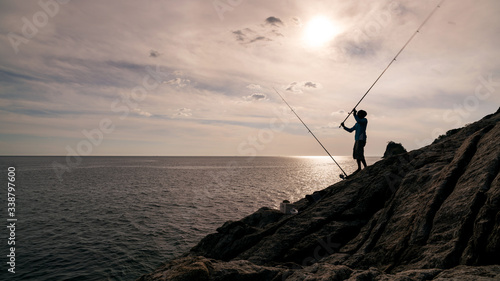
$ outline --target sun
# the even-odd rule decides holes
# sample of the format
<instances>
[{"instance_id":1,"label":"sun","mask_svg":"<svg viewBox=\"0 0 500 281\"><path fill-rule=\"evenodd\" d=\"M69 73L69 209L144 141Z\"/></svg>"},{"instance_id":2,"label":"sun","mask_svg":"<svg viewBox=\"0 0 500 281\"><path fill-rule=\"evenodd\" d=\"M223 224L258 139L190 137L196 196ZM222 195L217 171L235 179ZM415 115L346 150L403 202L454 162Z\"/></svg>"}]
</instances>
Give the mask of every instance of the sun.
<instances>
[{"instance_id":1,"label":"sun","mask_svg":"<svg viewBox=\"0 0 500 281\"><path fill-rule=\"evenodd\" d=\"M322 16L318 16L313 18L309 21L305 27L304 34L304 38L307 44L314 47L322 46L330 41L339 33L339 29L334 24L331 20L326 17Z\"/></svg>"}]
</instances>

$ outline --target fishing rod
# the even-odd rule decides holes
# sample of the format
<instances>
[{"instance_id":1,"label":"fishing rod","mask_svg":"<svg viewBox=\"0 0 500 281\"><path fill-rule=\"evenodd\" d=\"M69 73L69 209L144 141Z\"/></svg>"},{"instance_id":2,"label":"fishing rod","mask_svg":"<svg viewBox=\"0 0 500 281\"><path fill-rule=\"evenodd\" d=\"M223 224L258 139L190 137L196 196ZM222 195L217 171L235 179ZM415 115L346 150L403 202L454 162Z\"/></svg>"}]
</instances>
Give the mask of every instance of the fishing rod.
<instances>
[{"instance_id":1,"label":"fishing rod","mask_svg":"<svg viewBox=\"0 0 500 281\"><path fill-rule=\"evenodd\" d=\"M345 172L333 157L323 145L319 140L312 132L309 128L303 121L290 105L287 102L279 92L273 87L273 88L280 97L291 110L295 115L298 118L308 131L316 140L330 157L335 163L339 168L342 172L344 174L340 176L343 180L344 176L347 178L347 174Z\"/></svg>"},{"instance_id":2,"label":"fishing rod","mask_svg":"<svg viewBox=\"0 0 500 281\"><path fill-rule=\"evenodd\" d=\"M370 91L383 75L392 64L402 52L410 42L427 22L432 16L435 12L442 4L445 0L441 0L428 16L403 46L396 55L378 77L354 107L353 110L350 111L347 116L341 124L345 122L353 112ZM339 129L341 126L340 124Z\"/></svg>"}]
</instances>

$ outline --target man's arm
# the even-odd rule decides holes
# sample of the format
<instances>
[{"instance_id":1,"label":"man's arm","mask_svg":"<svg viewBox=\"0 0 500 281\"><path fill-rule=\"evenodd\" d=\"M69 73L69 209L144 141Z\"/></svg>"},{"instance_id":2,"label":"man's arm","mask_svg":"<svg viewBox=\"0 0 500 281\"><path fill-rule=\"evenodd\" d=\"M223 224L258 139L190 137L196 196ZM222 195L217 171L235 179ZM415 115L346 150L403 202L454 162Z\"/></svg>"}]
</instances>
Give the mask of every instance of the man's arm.
<instances>
[{"instance_id":1,"label":"man's arm","mask_svg":"<svg viewBox=\"0 0 500 281\"><path fill-rule=\"evenodd\" d=\"M354 126L351 128L347 128L343 122L342 121L341 125L345 130L349 132L353 132L355 130L355 126Z\"/></svg>"},{"instance_id":2,"label":"man's arm","mask_svg":"<svg viewBox=\"0 0 500 281\"><path fill-rule=\"evenodd\" d=\"M360 119L362 119L357 116L357 110L355 108L351 111L353 112L354 119L355 117L356 122L359 122Z\"/></svg>"}]
</instances>

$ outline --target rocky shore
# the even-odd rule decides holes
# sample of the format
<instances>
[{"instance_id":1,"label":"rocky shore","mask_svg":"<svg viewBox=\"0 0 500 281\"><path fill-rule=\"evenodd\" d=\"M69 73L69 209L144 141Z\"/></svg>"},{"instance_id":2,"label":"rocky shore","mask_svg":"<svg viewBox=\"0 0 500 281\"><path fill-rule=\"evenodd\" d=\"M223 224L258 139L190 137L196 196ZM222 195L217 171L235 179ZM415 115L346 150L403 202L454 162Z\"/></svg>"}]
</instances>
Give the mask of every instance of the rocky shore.
<instances>
[{"instance_id":1,"label":"rocky shore","mask_svg":"<svg viewBox=\"0 0 500 281\"><path fill-rule=\"evenodd\" d=\"M207 236L183 256L168 262L152 273L142 276L137 280L191 280L221 281L256 280L263 281L342 280L500 280L500 144L500 110L462 128L450 131L430 145L420 149L387 157L346 180L326 188L316 202L304 199L294 203L299 212L294 215L286 215L277 210L264 208L238 221L228 221L214 233Z\"/></svg>"}]
</instances>

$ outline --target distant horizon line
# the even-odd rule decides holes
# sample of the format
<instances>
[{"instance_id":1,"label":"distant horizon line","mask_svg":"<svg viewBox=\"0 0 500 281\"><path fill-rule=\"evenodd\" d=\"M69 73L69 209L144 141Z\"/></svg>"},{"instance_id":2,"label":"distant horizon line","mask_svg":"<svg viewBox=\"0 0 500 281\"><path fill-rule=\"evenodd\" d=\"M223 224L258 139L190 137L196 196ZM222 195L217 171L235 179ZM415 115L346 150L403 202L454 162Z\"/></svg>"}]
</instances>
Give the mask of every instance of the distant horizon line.
<instances>
[{"instance_id":1,"label":"distant horizon line","mask_svg":"<svg viewBox=\"0 0 500 281\"><path fill-rule=\"evenodd\" d=\"M269 157L317 157L321 157L330 158L330 156L318 155L271 155L251 156L229 155L169 155L89 155L85 156L73 155L0 155L0 157L83 157L81 158L90 157L239 157L246 158ZM353 157L350 155L333 155L333 157ZM375 155L364 156L367 157L377 157L381 158L383 156Z\"/></svg>"}]
</instances>

